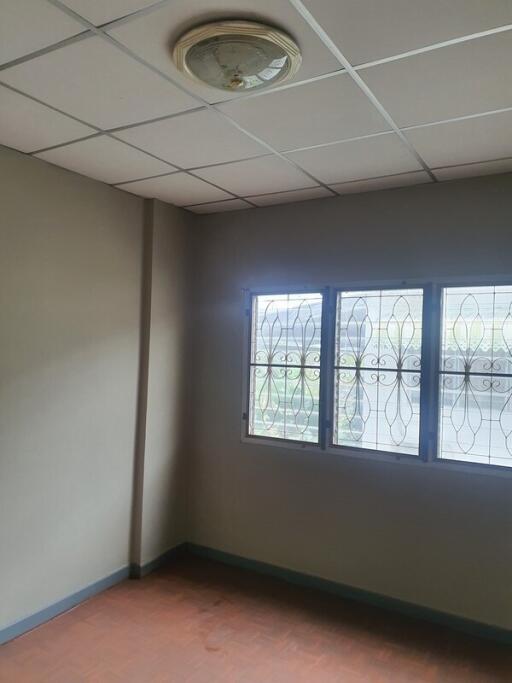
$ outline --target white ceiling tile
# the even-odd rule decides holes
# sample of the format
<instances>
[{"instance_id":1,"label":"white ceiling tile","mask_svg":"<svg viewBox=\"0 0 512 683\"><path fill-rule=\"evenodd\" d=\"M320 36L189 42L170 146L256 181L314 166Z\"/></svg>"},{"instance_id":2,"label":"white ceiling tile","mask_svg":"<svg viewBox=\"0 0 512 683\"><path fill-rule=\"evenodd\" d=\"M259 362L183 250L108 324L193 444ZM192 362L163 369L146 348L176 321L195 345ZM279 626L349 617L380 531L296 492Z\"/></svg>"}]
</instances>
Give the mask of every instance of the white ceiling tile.
<instances>
[{"instance_id":1,"label":"white ceiling tile","mask_svg":"<svg viewBox=\"0 0 512 683\"><path fill-rule=\"evenodd\" d=\"M101 128L111 128L182 111L198 105L195 101L166 81L99 37L92 37L50 52L30 61L19 64L3 71L1 80L62 110Z\"/></svg>"},{"instance_id":2,"label":"white ceiling tile","mask_svg":"<svg viewBox=\"0 0 512 683\"><path fill-rule=\"evenodd\" d=\"M439 169L435 169L434 173L438 180L443 181L466 178L470 177L512 172L512 158L471 164Z\"/></svg>"},{"instance_id":3,"label":"white ceiling tile","mask_svg":"<svg viewBox=\"0 0 512 683\"><path fill-rule=\"evenodd\" d=\"M428 174L422 170L417 172L408 173L351 182L332 185L330 187L340 194L347 194L358 193L381 190L427 183L433 182Z\"/></svg>"},{"instance_id":4,"label":"white ceiling tile","mask_svg":"<svg viewBox=\"0 0 512 683\"><path fill-rule=\"evenodd\" d=\"M306 6L353 65L387 57L419 48L512 23L512 3L508 0L397 0L342 0L335 2L328 0L303 0Z\"/></svg>"},{"instance_id":5,"label":"white ceiling tile","mask_svg":"<svg viewBox=\"0 0 512 683\"><path fill-rule=\"evenodd\" d=\"M231 198L230 194L185 173L177 173L171 175L129 183L119 186L120 189L145 197L154 198L180 206L190 205L205 202L213 202Z\"/></svg>"},{"instance_id":6,"label":"white ceiling tile","mask_svg":"<svg viewBox=\"0 0 512 683\"><path fill-rule=\"evenodd\" d=\"M196 205L197 206L188 206L187 209L198 214L207 214L231 211L242 210L251 208L250 205L241 199L232 199L232 200Z\"/></svg>"},{"instance_id":7,"label":"white ceiling tile","mask_svg":"<svg viewBox=\"0 0 512 683\"><path fill-rule=\"evenodd\" d=\"M0 10L0 64L4 64L13 60L46 47L83 31L83 26L52 5L41 0L2 0Z\"/></svg>"},{"instance_id":8,"label":"white ceiling tile","mask_svg":"<svg viewBox=\"0 0 512 683\"><path fill-rule=\"evenodd\" d=\"M270 205L297 202L322 198L333 197L334 195L326 189L322 187L314 187L305 189L286 192L255 196L250 196L250 201L261 207Z\"/></svg>"},{"instance_id":9,"label":"white ceiling tile","mask_svg":"<svg viewBox=\"0 0 512 683\"><path fill-rule=\"evenodd\" d=\"M174 167L107 136L98 136L41 153L36 156L49 162L104 182L112 184L173 171Z\"/></svg>"},{"instance_id":10,"label":"white ceiling tile","mask_svg":"<svg viewBox=\"0 0 512 683\"><path fill-rule=\"evenodd\" d=\"M30 152L73 140L93 134L95 130L28 98L0 85L0 143L24 152Z\"/></svg>"},{"instance_id":11,"label":"white ceiling tile","mask_svg":"<svg viewBox=\"0 0 512 683\"><path fill-rule=\"evenodd\" d=\"M331 184L419 170L421 166L395 134L386 134L380 136L326 146L292 153L288 156L306 170L323 182Z\"/></svg>"},{"instance_id":12,"label":"white ceiling tile","mask_svg":"<svg viewBox=\"0 0 512 683\"><path fill-rule=\"evenodd\" d=\"M246 129L260 137L280 151L341 140L362 135L389 130L389 126L354 82L346 73L342 75L283 90L260 97L232 101L221 105L221 109Z\"/></svg>"},{"instance_id":13,"label":"white ceiling tile","mask_svg":"<svg viewBox=\"0 0 512 683\"><path fill-rule=\"evenodd\" d=\"M452 122L406 131L406 136L430 167L437 167L464 164L480 161L484 161L512 156L512 111L498 114Z\"/></svg>"},{"instance_id":14,"label":"white ceiling tile","mask_svg":"<svg viewBox=\"0 0 512 683\"><path fill-rule=\"evenodd\" d=\"M255 159L202 169L195 171L198 176L223 187L238 195L243 196L262 194L277 191L283 191L302 188L315 185L314 181L290 164L277 157L264 157Z\"/></svg>"},{"instance_id":15,"label":"white ceiling tile","mask_svg":"<svg viewBox=\"0 0 512 683\"><path fill-rule=\"evenodd\" d=\"M116 136L184 168L188 168L243 159L268 153L267 149L257 143L231 125L216 113L204 110L189 113L153 123L149 123L116 133Z\"/></svg>"},{"instance_id":16,"label":"white ceiling tile","mask_svg":"<svg viewBox=\"0 0 512 683\"><path fill-rule=\"evenodd\" d=\"M301 80L339 69L339 64L330 52L289 3L283 0L260 0L256 3L252 0L193 0L174 0L168 4L137 19L115 27L110 31L111 35L149 62L182 83L209 102L214 102L235 97L237 95L197 84L183 76L174 66L171 57L172 46L181 34L192 27L204 22L226 18L239 18L267 22L289 32L299 43L303 56L303 63L294 80Z\"/></svg>"},{"instance_id":17,"label":"white ceiling tile","mask_svg":"<svg viewBox=\"0 0 512 683\"><path fill-rule=\"evenodd\" d=\"M512 58L512 32L507 32L439 49L363 70L360 74L399 126L405 126L433 122L512 106L512 72L510 65Z\"/></svg>"},{"instance_id":18,"label":"white ceiling tile","mask_svg":"<svg viewBox=\"0 0 512 683\"><path fill-rule=\"evenodd\" d=\"M70 8L89 21L97 26L101 25L132 13L138 10L154 4L157 0L64 0L64 3Z\"/></svg>"}]
</instances>

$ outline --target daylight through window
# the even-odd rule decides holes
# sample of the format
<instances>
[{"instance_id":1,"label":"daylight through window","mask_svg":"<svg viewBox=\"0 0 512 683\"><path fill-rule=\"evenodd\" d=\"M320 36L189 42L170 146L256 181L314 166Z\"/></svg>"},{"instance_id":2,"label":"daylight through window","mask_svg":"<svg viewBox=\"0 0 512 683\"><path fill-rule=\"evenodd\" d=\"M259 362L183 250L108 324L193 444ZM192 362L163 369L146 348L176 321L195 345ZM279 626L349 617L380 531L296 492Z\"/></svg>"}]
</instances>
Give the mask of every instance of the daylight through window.
<instances>
[{"instance_id":1,"label":"daylight through window","mask_svg":"<svg viewBox=\"0 0 512 683\"><path fill-rule=\"evenodd\" d=\"M512 466L512 287L508 286L490 287L452 287L444 289L442 303L442 340L440 374L440 426L439 457L490 464Z\"/></svg>"},{"instance_id":2,"label":"daylight through window","mask_svg":"<svg viewBox=\"0 0 512 683\"><path fill-rule=\"evenodd\" d=\"M419 449L419 437L423 292L416 290L341 291L337 296L335 355L334 428L333 443L340 445L418 455Z\"/></svg>"},{"instance_id":3,"label":"daylight through window","mask_svg":"<svg viewBox=\"0 0 512 683\"><path fill-rule=\"evenodd\" d=\"M318 443L319 437L319 408L322 306L323 298L321 293L275 295L256 295L252 297L252 323L250 367L249 414L249 434L281 439Z\"/></svg>"},{"instance_id":4,"label":"daylight through window","mask_svg":"<svg viewBox=\"0 0 512 683\"><path fill-rule=\"evenodd\" d=\"M480 465L512 468L512 285L505 284L452 286L440 283L423 283L414 287L404 282L394 287L323 288L319 291L271 294L248 293L247 308L246 387L243 412L243 438L253 438L261 443L278 441L328 451L429 461L471 463Z\"/></svg>"}]
</instances>

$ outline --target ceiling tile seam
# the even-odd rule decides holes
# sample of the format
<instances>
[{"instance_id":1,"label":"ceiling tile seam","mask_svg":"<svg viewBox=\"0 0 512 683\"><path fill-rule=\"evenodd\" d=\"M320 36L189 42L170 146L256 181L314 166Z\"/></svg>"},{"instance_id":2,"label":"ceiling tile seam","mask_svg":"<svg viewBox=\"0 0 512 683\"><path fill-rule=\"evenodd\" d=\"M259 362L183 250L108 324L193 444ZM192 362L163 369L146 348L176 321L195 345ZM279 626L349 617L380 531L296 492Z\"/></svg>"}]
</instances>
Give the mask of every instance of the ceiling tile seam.
<instances>
[{"instance_id":1,"label":"ceiling tile seam","mask_svg":"<svg viewBox=\"0 0 512 683\"><path fill-rule=\"evenodd\" d=\"M355 180L330 183L328 185L340 185L347 186L362 182L397 177L407 175L424 174L424 170L419 170L417 171L403 172L370 177L360 178ZM290 190L262 193L241 196L240 199L247 200L255 198L289 194L294 192L305 191L319 188L316 186L308 186ZM215 202L203 202L196 204L185 205L184 208L209 204ZM428 182L433 183L434 181L429 177ZM323 197L327 199L332 197ZM235 201L233 200L224 200L227 201Z\"/></svg>"},{"instance_id":2,"label":"ceiling tile seam","mask_svg":"<svg viewBox=\"0 0 512 683\"><path fill-rule=\"evenodd\" d=\"M417 171L412 171L389 174L379 176L365 177L349 181L329 182L327 186L340 185L351 185L351 184L380 179L397 177L407 175L424 174L424 170L415 170ZM308 186L293 190L279 191L267 193L261 193L250 195L243 195L244 199L250 198L272 196L280 194L287 194L298 191L302 191L314 189L319 189L314 186ZM429 182L433 182L431 178L429 176Z\"/></svg>"},{"instance_id":3,"label":"ceiling tile seam","mask_svg":"<svg viewBox=\"0 0 512 683\"><path fill-rule=\"evenodd\" d=\"M108 30L125 24L149 14L173 2L173 0L158 0L150 5L137 9L132 12L122 16L97 25L97 28L104 30ZM64 0L64 4L66 4L66 0Z\"/></svg>"},{"instance_id":4,"label":"ceiling tile seam","mask_svg":"<svg viewBox=\"0 0 512 683\"><path fill-rule=\"evenodd\" d=\"M179 170L169 172L140 177L129 180L118 182L112 183L108 183L111 185L116 187L120 187L127 184L160 178L175 175L183 172Z\"/></svg>"},{"instance_id":5,"label":"ceiling tile seam","mask_svg":"<svg viewBox=\"0 0 512 683\"><path fill-rule=\"evenodd\" d=\"M193 99L201 106L211 106L205 100L196 94L189 90L179 82L172 78L149 62L141 57L115 38L106 32L101 28L96 26L73 10L68 7L60 0L45 0L50 4L61 10L69 16L82 23L88 29L96 35L104 40L132 59L156 74Z\"/></svg>"},{"instance_id":6,"label":"ceiling tile seam","mask_svg":"<svg viewBox=\"0 0 512 683\"><path fill-rule=\"evenodd\" d=\"M147 155L167 164L177 170L155 176L145 177L139 180L143 180L172 174L180 172L186 173L233 196L233 198L243 198L230 191L198 176L193 173L190 173L191 169L184 169L179 166L157 156L137 146L120 139L107 130L103 130L85 121L67 113L11 86L0 81L0 85L40 104L58 113L68 117L84 125L90 127L97 132L85 137L57 145L53 147L31 152L23 152L16 150L21 153L31 156L59 147L63 147L68 146L83 139L99 137L103 135L111 138L119 142L135 149ZM116 186L124 183L105 183ZM222 162L222 165L236 162ZM203 168L207 168L205 167L195 167L196 169ZM135 180L124 182L137 182ZM271 156L270 154L260 156Z\"/></svg>"},{"instance_id":7,"label":"ceiling tile seam","mask_svg":"<svg viewBox=\"0 0 512 683\"><path fill-rule=\"evenodd\" d=\"M392 128L405 146L421 166L430 176L435 183L437 179L433 174L425 161L401 131L389 113L383 106L360 75L357 73L352 65L319 23L304 5L301 0L288 0L290 3L309 25L312 29L347 71L357 85L366 96L376 109Z\"/></svg>"},{"instance_id":8,"label":"ceiling tile seam","mask_svg":"<svg viewBox=\"0 0 512 683\"><path fill-rule=\"evenodd\" d=\"M389 178L397 178L401 176L406 176L422 174L428 175L429 182L434 182L431 177L422 170L417 170L413 171L408 171L396 173L380 175L379 176L363 177L347 181L341 181L328 183L331 185L335 185L346 186L368 181L388 179Z\"/></svg>"},{"instance_id":9,"label":"ceiling tile seam","mask_svg":"<svg viewBox=\"0 0 512 683\"><path fill-rule=\"evenodd\" d=\"M243 199L248 199L256 197L273 197L278 194L289 194L292 192L304 192L304 190L318 190L319 188L315 185L309 185L306 187L298 187L293 190L278 190L275 192L258 192L257 194L253 194L243 195ZM325 197L325 199L332 199L332 197Z\"/></svg>"},{"instance_id":10,"label":"ceiling tile seam","mask_svg":"<svg viewBox=\"0 0 512 683\"><path fill-rule=\"evenodd\" d=\"M235 198L240 198L238 195L210 181L201 178L176 164L172 164L166 160L159 157L133 144L120 139L113 134L105 130L100 129L97 127L62 111L12 87L0 82L0 84L5 86L12 90L52 109L73 119L82 124L90 127L97 131L98 135L87 136L90 137L98 137L104 135L141 152L162 162L177 170L188 174L200 180L205 183L225 192ZM71 141L58 146L62 147L70 145L74 141ZM30 153L31 156L36 153ZM172 173L163 175L171 175Z\"/></svg>"},{"instance_id":11,"label":"ceiling tile seam","mask_svg":"<svg viewBox=\"0 0 512 683\"><path fill-rule=\"evenodd\" d=\"M187 167L186 170L191 171L195 171L217 167L226 166L228 165L245 161L250 161L254 160L274 156L270 153L263 153L257 155L246 157L239 158L227 161L210 163L211 164L204 164L191 167Z\"/></svg>"},{"instance_id":12,"label":"ceiling tile seam","mask_svg":"<svg viewBox=\"0 0 512 683\"><path fill-rule=\"evenodd\" d=\"M262 192L251 194L243 195L243 199L247 199L264 196L273 196L282 194L286 194L314 189L319 189L318 186L313 186L309 185L289 190L284 190L262 193Z\"/></svg>"},{"instance_id":13,"label":"ceiling tile seam","mask_svg":"<svg viewBox=\"0 0 512 683\"><path fill-rule=\"evenodd\" d=\"M193 114L202 111L207 111L207 108L203 105L178 112L140 121L133 123L104 129L105 132L114 133L121 132L135 128L172 119L181 117L189 114Z\"/></svg>"},{"instance_id":14,"label":"ceiling tile seam","mask_svg":"<svg viewBox=\"0 0 512 683\"><path fill-rule=\"evenodd\" d=\"M124 144L167 164L172 167L176 168L178 172L181 172L189 175L203 182L229 194L235 198L241 198L237 194L211 181L201 178L189 170L184 168L177 164L172 164L164 159L161 158L146 151L134 144L121 140L114 135L107 132L104 134ZM163 175L173 175L171 173Z\"/></svg>"},{"instance_id":15,"label":"ceiling tile seam","mask_svg":"<svg viewBox=\"0 0 512 683\"><path fill-rule=\"evenodd\" d=\"M231 199L214 201L198 202L198 203L182 205L184 206L181 208L188 208L200 206L204 206L212 204L228 203L239 200L246 202L252 206L257 206L250 202L244 197L240 197L236 199L235 198Z\"/></svg>"},{"instance_id":16,"label":"ceiling tile seam","mask_svg":"<svg viewBox=\"0 0 512 683\"><path fill-rule=\"evenodd\" d=\"M425 128L434 127L440 125L465 121L495 115L503 113L512 112L512 107L505 107L505 108L445 119L437 121L407 126L400 126L400 130L403 132ZM392 130L388 130L354 137L335 140L328 142L297 148L283 150L283 154L292 154L292 153L324 148L336 145L379 137L396 133Z\"/></svg>"},{"instance_id":17,"label":"ceiling tile seam","mask_svg":"<svg viewBox=\"0 0 512 683\"><path fill-rule=\"evenodd\" d=\"M192 174L195 171L213 168L215 167L228 165L234 163L273 156L270 154L264 154L253 157L246 157L230 161L220 162L205 165L190 167L181 167L172 162L167 161L165 162L176 168L174 171L156 174L149 176L145 176L132 180L113 183L111 184L118 186L126 183L152 179L176 174L177 173L188 173ZM134 146L135 149L143 152L146 154L150 154L141 148ZM158 157L154 157L159 160L166 161ZM95 137L101 135L100 133L95 136L90 137ZM129 143L125 143L129 146L133 146ZM67 146L65 143L59 146ZM205 183L207 181L201 178ZM119 140L121 142L125 141Z\"/></svg>"},{"instance_id":18,"label":"ceiling tile seam","mask_svg":"<svg viewBox=\"0 0 512 683\"><path fill-rule=\"evenodd\" d=\"M137 182L154 178L175 175L178 173L186 174L199 180L203 183L207 184L230 195L236 199L242 199L243 197L213 182L199 176L189 169L182 168L181 166L168 162L145 151L135 145L119 140L114 136L107 133L105 134L137 150L154 157L156 159L164 162L176 168L176 171L172 171L168 173L160 174L153 176L149 176L133 180L114 183L107 183L116 187L130 183Z\"/></svg>"},{"instance_id":19,"label":"ceiling tile seam","mask_svg":"<svg viewBox=\"0 0 512 683\"><path fill-rule=\"evenodd\" d=\"M482 164L498 162L505 161L512 161L512 156L508 156L504 157L501 157L481 160L456 164L442 166L438 166L432 167L432 171L435 172L441 170L456 168L461 167L474 166Z\"/></svg>"},{"instance_id":20,"label":"ceiling tile seam","mask_svg":"<svg viewBox=\"0 0 512 683\"><path fill-rule=\"evenodd\" d=\"M85 30L74 35L45 47L4 63L0 65L0 72L45 55L52 52L91 37L93 37L94 33L88 29Z\"/></svg>"},{"instance_id":21,"label":"ceiling tile seam","mask_svg":"<svg viewBox=\"0 0 512 683\"><path fill-rule=\"evenodd\" d=\"M387 130L349 138L339 139L323 143L297 148L283 150L282 154L290 154L298 152L320 149L337 145L379 137L396 134L394 130Z\"/></svg>"},{"instance_id":22,"label":"ceiling tile seam","mask_svg":"<svg viewBox=\"0 0 512 683\"><path fill-rule=\"evenodd\" d=\"M299 164L285 156L284 154L277 150L264 140L244 128L228 115L224 112L212 106L212 110L220 116L231 123L236 128L249 137L270 151L274 155L294 167L313 181L317 185L323 187L336 195L335 191L334 191L312 174L307 171Z\"/></svg>"},{"instance_id":23,"label":"ceiling tile seam","mask_svg":"<svg viewBox=\"0 0 512 683\"><path fill-rule=\"evenodd\" d=\"M18 89L5 82L0 79L0 85L47 108L93 129L98 133L107 134L119 132L143 125L177 117L191 113L206 110L207 108L203 106L174 113L151 119L111 128L101 128L94 124L80 118L48 103L24 91ZM79 140L75 139L55 146L65 146Z\"/></svg>"},{"instance_id":24,"label":"ceiling tile seam","mask_svg":"<svg viewBox=\"0 0 512 683\"><path fill-rule=\"evenodd\" d=\"M144 16L153 12L172 2L174 0L157 0L157 1L147 6L135 10L127 14L97 25L97 27L105 30L108 28L113 28ZM66 0L64 0L64 4L66 4Z\"/></svg>"},{"instance_id":25,"label":"ceiling tile seam","mask_svg":"<svg viewBox=\"0 0 512 683\"><path fill-rule=\"evenodd\" d=\"M92 138L104 136L109 137L123 144L133 148L168 165L176 170L164 175L171 175L178 172L183 172L197 178L196 175L181 167L144 150L139 147L118 138L107 130L103 130L94 125L67 113L17 89L0 81L0 85L32 100L58 113L66 116L84 125L90 127L97 132L86 138ZM199 178L203 182L213 186L229 194L235 198L242 198L237 195L205 179ZM41 150L28 153L15 150L29 156L33 156L46 150ZM63 147L68 146L80 140L76 140L67 142L56 146L57 147ZM112 183L105 183L111 185L115 185ZM125 181L128 182L136 182L134 181Z\"/></svg>"},{"instance_id":26,"label":"ceiling tile seam","mask_svg":"<svg viewBox=\"0 0 512 683\"><path fill-rule=\"evenodd\" d=\"M35 155L74 144L74 143L112 133L120 132L146 125L182 116L199 111L206 111L204 106L199 108L136 123L109 129L99 129L94 133L44 148L28 151L28 155ZM426 123L399 127L404 132L446 124L481 118L507 112L512 112L512 107L498 109ZM346 143L358 141L394 134L392 130L375 133L348 138L297 148L282 150L284 155L311 150L325 148ZM232 160L182 168L191 171L206 169L252 159L257 159L274 155L269 152L248 157L238 158ZM137 147L136 148L160 161L176 166L174 162L153 155L143 148ZM140 180L169 174L165 173L140 179ZM61 115L70 116L61 110L57 110ZM114 136L116 140L126 143L126 141ZM85 125L91 126L91 124L81 121ZM36 100L44 106L49 106L44 103ZM19 94L24 95L21 91Z\"/></svg>"},{"instance_id":27,"label":"ceiling tile seam","mask_svg":"<svg viewBox=\"0 0 512 683\"><path fill-rule=\"evenodd\" d=\"M504 108L466 115L425 123L406 126L401 126L400 129L405 132L425 128L434 127L440 125L459 122L496 115L503 113L512 112L512 107L506 107Z\"/></svg>"},{"instance_id":28,"label":"ceiling tile seam","mask_svg":"<svg viewBox=\"0 0 512 683\"><path fill-rule=\"evenodd\" d=\"M92 139L103 136L103 132L95 132L95 133L77 138L64 142L54 145L42 148L37 149L27 152L30 156L36 156L43 153L51 151L74 144L80 142Z\"/></svg>"},{"instance_id":29,"label":"ceiling tile seam","mask_svg":"<svg viewBox=\"0 0 512 683\"><path fill-rule=\"evenodd\" d=\"M495 35L512 30L512 24L506 24L495 28L471 34L469 34L419 48L414 49L401 53L353 66L355 71L359 71L400 60L452 46Z\"/></svg>"},{"instance_id":30,"label":"ceiling tile seam","mask_svg":"<svg viewBox=\"0 0 512 683\"><path fill-rule=\"evenodd\" d=\"M139 63L157 74L202 105L219 115L240 131L261 145L280 158L288 164L293 166L319 185L323 187L333 194L337 194L295 162L289 159L276 150L270 145L248 131L241 126L225 113L218 109L196 94L190 91L182 85L140 57L114 38L82 17L62 3L61 0L45 0L61 10L76 20L80 21L84 26Z\"/></svg>"},{"instance_id":31,"label":"ceiling tile seam","mask_svg":"<svg viewBox=\"0 0 512 683\"><path fill-rule=\"evenodd\" d=\"M94 130L98 133L102 133L106 132L94 124L88 122L46 102L26 92L20 90L1 80L0 81L0 86L4 87L39 104L53 111L69 118L77 122Z\"/></svg>"}]
</instances>

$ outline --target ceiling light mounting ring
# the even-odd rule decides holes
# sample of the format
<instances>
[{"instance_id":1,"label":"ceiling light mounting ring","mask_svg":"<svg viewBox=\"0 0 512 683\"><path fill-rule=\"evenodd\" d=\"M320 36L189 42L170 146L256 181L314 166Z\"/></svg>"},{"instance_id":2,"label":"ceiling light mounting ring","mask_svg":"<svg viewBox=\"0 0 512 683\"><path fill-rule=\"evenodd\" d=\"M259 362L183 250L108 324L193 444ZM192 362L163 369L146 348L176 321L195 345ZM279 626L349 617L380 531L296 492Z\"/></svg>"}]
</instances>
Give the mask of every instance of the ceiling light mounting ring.
<instances>
[{"instance_id":1,"label":"ceiling light mounting ring","mask_svg":"<svg viewBox=\"0 0 512 683\"><path fill-rule=\"evenodd\" d=\"M257 22L241 20L227 20L203 24L188 31L179 38L173 49L173 59L178 69L190 78L218 89L232 91L239 91L260 89L280 83L293 77L300 67L302 59L300 49L294 40L282 30Z\"/></svg>"}]
</instances>

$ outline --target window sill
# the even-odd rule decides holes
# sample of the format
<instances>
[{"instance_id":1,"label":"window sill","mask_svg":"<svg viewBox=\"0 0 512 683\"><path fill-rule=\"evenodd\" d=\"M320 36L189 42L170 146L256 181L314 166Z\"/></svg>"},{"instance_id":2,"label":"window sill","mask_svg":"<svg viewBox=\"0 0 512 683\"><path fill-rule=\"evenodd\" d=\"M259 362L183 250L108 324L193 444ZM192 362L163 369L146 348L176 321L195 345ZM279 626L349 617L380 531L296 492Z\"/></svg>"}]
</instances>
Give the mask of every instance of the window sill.
<instances>
[{"instance_id":1,"label":"window sill","mask_svg":"<svg viewBox=\"0 0 512 683\"><path fill-rule=\"evenodd\" d=\"M431 460L424 460L417 456L405 454L398 454L387 452L352 449L343 447L331 446L323 448L318 444L304 443L254 436L244 436L241 437L242 443L259 447L292 450L296 452L320 454L345 459L376 462L425 468L440 471L448 471L512 479L512 467L507 467L436 458Z\"/></svg>"}]
</instances>

